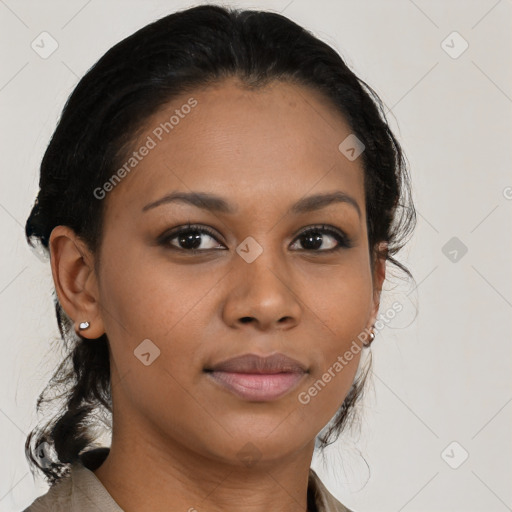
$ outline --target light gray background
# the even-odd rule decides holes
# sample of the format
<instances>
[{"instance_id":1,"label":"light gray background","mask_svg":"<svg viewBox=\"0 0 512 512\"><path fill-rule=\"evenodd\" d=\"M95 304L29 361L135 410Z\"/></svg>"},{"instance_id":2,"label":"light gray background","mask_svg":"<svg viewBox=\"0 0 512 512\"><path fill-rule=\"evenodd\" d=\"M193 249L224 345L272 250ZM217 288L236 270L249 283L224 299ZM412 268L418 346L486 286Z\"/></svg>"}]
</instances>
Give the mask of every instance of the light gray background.
<instances>
[{"instance_id":1,"label":"light gray background","mask_svg":"<svg viewBox=\"0 0 512 512\"><path fill-rule=\"evenodd\" d=\"M355 511L512 511L511 267L512 199L511 150L512 120L511 0L449 1L405 0L383 1L229 1L223 4L280 11L336 48L354 71L378 92L390 110L390 121L409 158L419 225L401 259L413 270L418 286L415 291L396 280L389 284L381 312L397 299L405 306L403 313L379 332L373 345L374 375L364 402L361 431L348 432L327 451L326 465L316 455L312 464L333 494ZM58 334L51 297L52 283L49 266L31 253L25 242L23 227L38 189L38 166L65 101L80 77L111 46L145 24L177 9L199 4L186 1L28 1L0 0L1 54L0 84L1 128L0 222L2 233L0 280L1 335L0 470L0 511L19 511L48 488L41 480L34 481L24 457L25 436L36 423L35 401L63 354L48 354L49 340ZM43 30L49 32L60 46L44 60L30 46ZM470 44L458 58L451 58L441 44L455 30ZM457 51L462 43L451 37L444 44ZM459 468L453 467L466 452L470 455ZM455 236L457 246L443 247ZM468 249L462 256L461 243Z\"/></svg>"}]
</instances>

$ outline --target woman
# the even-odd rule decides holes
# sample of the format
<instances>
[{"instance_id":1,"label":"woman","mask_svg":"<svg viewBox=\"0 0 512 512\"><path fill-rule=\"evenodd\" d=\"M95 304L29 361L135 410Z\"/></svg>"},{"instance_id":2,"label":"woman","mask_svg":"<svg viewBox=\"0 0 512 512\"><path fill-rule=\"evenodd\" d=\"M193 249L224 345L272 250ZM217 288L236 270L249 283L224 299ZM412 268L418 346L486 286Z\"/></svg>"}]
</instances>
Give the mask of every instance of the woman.
<instances>
[{"instance_id":1,"label":"woman","mask_svg":"<svg viewBox=\"0 0 512 512\"><path fill-rule=\"evenodd\" d=\"M349 511L327 490L310 466L317 439L321 449L333 442L351 421L370 366L361 363L363 350L372 343L387 260L409 273L394 257L413 227L415 218L404 155L388 126L378 96L350 71L337 53L306 30L279 14L203 5L172 14L145 27L111 48L83 78L69 98L41 164L40 191L25 227L29 244L40 243L50 254L60 332L70 350L51 383L67 384L64 409L43 428L33 430L26 442L27 458L53 486L25 510L120 511ZM112 446L102 448L93 429L104 413L112 413Z\"/></svg>"}]
</instances>

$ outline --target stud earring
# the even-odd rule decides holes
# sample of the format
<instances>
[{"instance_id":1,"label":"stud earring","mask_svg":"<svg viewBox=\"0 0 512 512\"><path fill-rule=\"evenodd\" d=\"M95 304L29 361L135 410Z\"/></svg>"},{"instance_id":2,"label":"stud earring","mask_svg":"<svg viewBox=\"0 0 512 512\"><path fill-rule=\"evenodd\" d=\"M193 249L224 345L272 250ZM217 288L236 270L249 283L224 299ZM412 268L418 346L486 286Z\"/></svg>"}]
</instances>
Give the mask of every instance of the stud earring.
<instances>
[{"instance_id":1,"label":"stud earring","mask_svg":"<svg viewBox=\"0 0 512 512\"><path fill-rule=\"evenodd\" d=\"M370 336L370 341L367 343L363 343L364 348L365 347L369 347L374 340L375 338L375 334L373 330L370 333L369 338Z\"/></svg>"},{"instance_id":2,"label":"stud earring","mask_svg":"<svg viewBox=\"0 0 512 512\"><path fill-rule=\"evenodd\" d=\"M84 330L90 327L90 323L88 321L84 321L79 324L79 330Z\"/></svg>"}]
</instances>

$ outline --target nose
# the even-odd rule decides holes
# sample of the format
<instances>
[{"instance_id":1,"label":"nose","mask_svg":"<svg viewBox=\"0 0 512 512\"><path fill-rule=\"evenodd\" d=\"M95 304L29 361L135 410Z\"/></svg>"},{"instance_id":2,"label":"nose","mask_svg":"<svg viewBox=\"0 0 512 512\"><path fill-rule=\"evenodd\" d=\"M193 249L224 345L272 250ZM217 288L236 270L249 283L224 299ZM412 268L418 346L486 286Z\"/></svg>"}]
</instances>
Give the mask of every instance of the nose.
<instances>
[{"instance_id":1,"label":"nose","mask_svg":"<svg viewBox=\"0 0 512 512\"><path fill-rule=\"evenodd\" d=\"M293 277L291 272L268 251L264 251L261 255L249 264L241 258L234 263L235 267L230 274L232 282L224 305L223 316L227 325L239 328L248 324L253 324L258 330L265 331L273 328L283 330L292 328L299 323L302 312L301 302L296 292L293 288Z\"/></svg>"}]
</instances>

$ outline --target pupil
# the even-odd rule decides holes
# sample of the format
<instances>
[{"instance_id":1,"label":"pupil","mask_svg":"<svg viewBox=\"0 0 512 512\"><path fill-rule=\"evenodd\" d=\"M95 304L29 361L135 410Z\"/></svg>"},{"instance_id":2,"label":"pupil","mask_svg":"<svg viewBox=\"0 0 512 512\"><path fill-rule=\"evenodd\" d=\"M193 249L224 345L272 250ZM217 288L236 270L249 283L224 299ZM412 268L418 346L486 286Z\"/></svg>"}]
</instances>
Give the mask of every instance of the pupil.
<instances>
[{"instance_id":1,"label":"pupil","mask_svg":"<svg viewBox=\"0 0 512 512\"><path fill-rule=\"evenodd\" d=\"M195 234L182 235L179 239L179 244L183 244L186 246L185 248L197 249L200 246L201 242L201 235L197 233ZM189 245L190 242L192 242L192 246Z\"/></svg>"},{"instance_id":2,"label":"pupil","mask_svg":"<svg viewBox=\"0 0 512 512\"><path fill-rule=\"evenodd\" d=\"M307 242L302 244L304 245L306 249L317 249L321 247L322 243L322 235L318 234L314 235L311 234L305 235L304 240Z\"/></svg>"}]
</instances>

